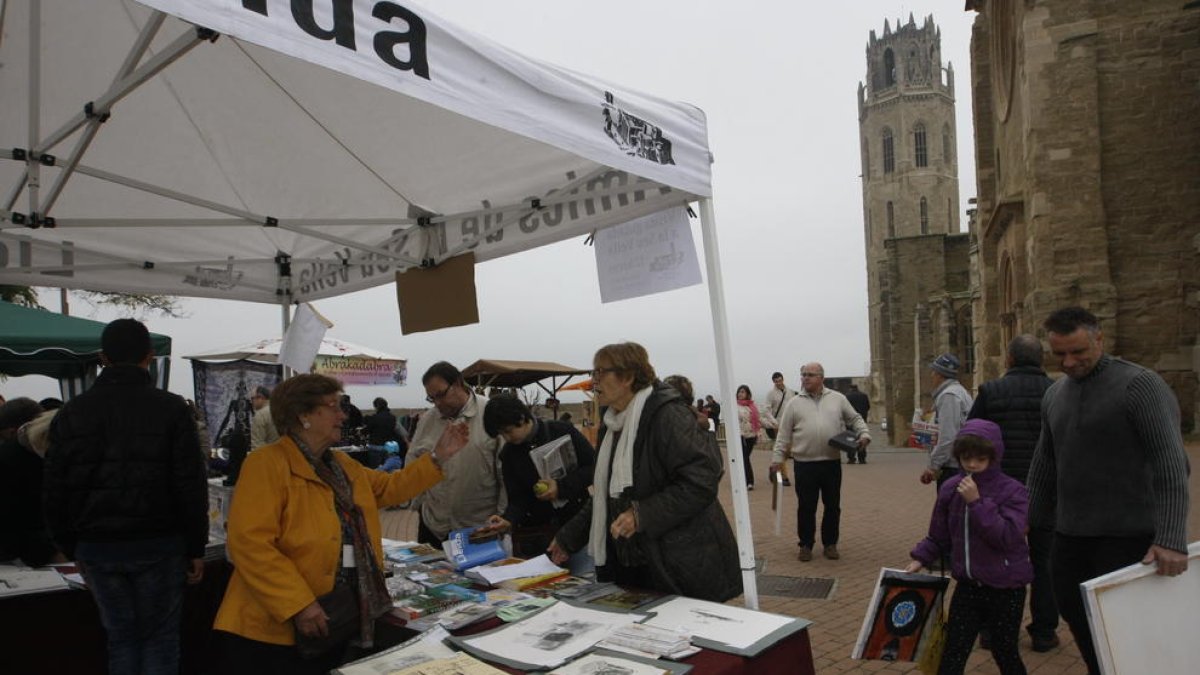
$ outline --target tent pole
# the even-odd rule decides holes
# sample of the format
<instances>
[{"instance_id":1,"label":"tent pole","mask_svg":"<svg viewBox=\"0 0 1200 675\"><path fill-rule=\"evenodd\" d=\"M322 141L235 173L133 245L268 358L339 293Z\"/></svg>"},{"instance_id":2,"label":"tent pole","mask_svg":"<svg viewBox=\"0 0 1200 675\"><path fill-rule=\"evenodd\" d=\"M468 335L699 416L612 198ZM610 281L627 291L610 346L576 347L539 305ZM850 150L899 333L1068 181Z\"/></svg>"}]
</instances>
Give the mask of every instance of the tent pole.
<instances>
[{"instance_id":1,"label":"tent pole","mask_svg":"<svg viewBox=\"0 0 1200 675\"><path fill-rule=\"evenodd\" d=\"M32 217L39 212L40 172L40 163L35 157L35 150L40 132L40 85L41 57L40 51L41 37L41 14L40 0L33 0L29 7L29 48L30 52L29 71L28 120L29 138L26 183L28 190L29 210Z\"/></svg>"},{"instance_id":2,"label":"tent pole","mask_svg":"<svg viewBox=\"0 0 1200 675\"><path fill-rule=\"evenodd\" d=\"M736 394L732 366L731 344L715 226L715 214L710 197L700 201L700 216L711 310L715 340L720 389L729 412L724 420L736 419ZM755 609L759 607L755 571L754 549L741 447L732 447L733 440L741 440L735 423L731 428L727 421L725 426L735 431L725 435L728 460L727 476L730 482L739 553L744 589L744 602L747 608Z\"/></svg>"}]
</instances>

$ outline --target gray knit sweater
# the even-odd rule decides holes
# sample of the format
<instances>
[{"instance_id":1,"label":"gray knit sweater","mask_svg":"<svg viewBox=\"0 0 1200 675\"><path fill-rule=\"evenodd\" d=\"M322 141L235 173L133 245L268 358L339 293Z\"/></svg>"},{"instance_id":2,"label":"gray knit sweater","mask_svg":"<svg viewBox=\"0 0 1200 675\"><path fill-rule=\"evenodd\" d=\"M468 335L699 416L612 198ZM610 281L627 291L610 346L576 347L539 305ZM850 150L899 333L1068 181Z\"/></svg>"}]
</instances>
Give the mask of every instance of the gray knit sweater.
<instances>
[{"instance_id":1,"label":"gray knit sweater","mask_svg":"<svg viewBox=\"0 0 1200 675\"><path fill-rule=\"evenodd\" d=\"M1042 402L1044 424L1029 473L1030 525L1048 527L1069 536L1152 536L1156 545L1186 553L1187 516L1189 509L1188 477L1189 465L1182 443L1179 406L1170 388L1157 373L1133 363L1104 354L1091 374L1079 380L1063 377L1050 387Z\"/></svg>"}]
</instances>

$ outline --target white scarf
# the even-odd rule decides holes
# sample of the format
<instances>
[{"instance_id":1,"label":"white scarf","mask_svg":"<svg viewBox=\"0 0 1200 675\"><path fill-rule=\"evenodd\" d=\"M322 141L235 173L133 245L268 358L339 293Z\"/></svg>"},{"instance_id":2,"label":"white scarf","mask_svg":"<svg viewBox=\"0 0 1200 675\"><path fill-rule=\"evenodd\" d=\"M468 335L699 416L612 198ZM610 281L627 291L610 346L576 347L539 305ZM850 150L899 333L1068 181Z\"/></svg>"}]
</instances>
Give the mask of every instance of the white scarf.
<instances>
[{"instance_id":1,"label":"white scarf","mask_svg":"<svg viewBox=\"0 0 1200 675\"><path fill-rule=\"evenodd\" d=\"M607 501L609 496L616 497L626 488L632 485L633 444L637 436L639 422L645 402L653 391L653 386L648 386L635 393L629 405L621 413L609 408L604 415L604 423L607 431L601 445L595 472L592 499L592 515L588 547L597 567L606 564L608 526ZM614 452L613 434L619 435ZM610 457L612 458L610 479Z\"/></svg>"}]
</instances>

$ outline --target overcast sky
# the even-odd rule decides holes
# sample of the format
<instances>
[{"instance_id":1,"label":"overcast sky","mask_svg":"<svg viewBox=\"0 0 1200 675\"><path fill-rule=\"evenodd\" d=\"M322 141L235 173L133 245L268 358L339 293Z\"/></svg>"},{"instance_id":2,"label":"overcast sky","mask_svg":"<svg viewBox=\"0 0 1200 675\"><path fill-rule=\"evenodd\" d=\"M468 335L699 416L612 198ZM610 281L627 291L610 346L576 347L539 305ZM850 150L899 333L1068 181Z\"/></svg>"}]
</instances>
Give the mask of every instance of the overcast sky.
<instances>
[{"instance_id":1,"label":"overcast sky","mask_svg":"<svg viewBox=\"0 0 1200 675\"><path fill-rule=\"evenodd\" d=\"M865 46L872 28L881 35L885 19L932 16L942 30L942 55L955 68L961 208L975 195L970 102L969 39L974 12L964 12L962 0L903 2L865 0L834 5L774 2L731 3L693 0L588 3L545 0L459 0L426 4L440 16L534 57L666 98L692 103L707 113L720 255L733 349L734 384L748 383L760 401L769 386L769 373L779 369L796 388L801 362L823 361L828 376L863 375L870 369L856 88L865 77ZM410 386L349 388L356 404L368 408L372 397L385 396L393 407L424 406L419 374L442 358L462 367L480 358L548 360L587 368L597 346L628 339L645 345L660 376L682 372L695 382L698 394L720 395L707 285L604 305L600 303L593 251L578 239L478 265L477 279L481 321L476 325L402 337L393 287L386 286L314 303L335 325L328 335L409 358ZM182 299L187 319L148 318L150 329L174 338L172 390L192 398L192 372L184 357L280 334L278 307L229 301ZM3 395L57 396L56 382L27 376L0 383ZM71 313L104 321L118 317L74 299ZM56 291L42 294L43 305L60 308ZM704 256L698 219L692 224L698 255ZM563 401L583 400L579 394L564 394Z\"/></svg>"}]
</instances>

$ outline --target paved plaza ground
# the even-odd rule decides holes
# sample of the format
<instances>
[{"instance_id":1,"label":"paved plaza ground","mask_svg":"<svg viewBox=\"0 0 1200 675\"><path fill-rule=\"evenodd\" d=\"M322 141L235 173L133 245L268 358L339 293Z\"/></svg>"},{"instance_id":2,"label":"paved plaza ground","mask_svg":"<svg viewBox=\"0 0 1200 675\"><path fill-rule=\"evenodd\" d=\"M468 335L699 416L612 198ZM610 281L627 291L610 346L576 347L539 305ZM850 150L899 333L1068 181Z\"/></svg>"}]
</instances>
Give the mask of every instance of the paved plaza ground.
<instances>
[{"instance_id":1,"label":"paved plaza ground","mask_svg":"<svg viewBox=\"0 0 1200 675\"><path fill-rule=\"evenodd\" d=\"M831 561L821 557L819 544L811 563L798 562L795 529L795 492L786 487L780 536L774 534L775 520L766 479L770 455L764 442L757 447L752 461L757 477L757 488L749 494L755 557L763 559L762 574L834 579L834 589L827 599L797 599L760 594L759 606L762 610L809 619L814 660L817 673L885 672L890 673L918 672L914 664L854 660L849 657L881 566L900 567L908 562L908 551L925 533L935 495L933 487L920 484L918 478L924 465L924 453L911 449L873 446L866 465L843 465L843 480L840 560ZM1064 623L1059 630L1062 646L1043 655L1030 650L1028 636L1022 631L1021 654L1030 673L1075 675L1087 673ZM416 520L409 510L384 511L384 537L416 539ZM1191 478L1192 503L1189 524L1189 541L1200 539L1200 472L1193 470ZM967 673L999 673L988 652L976 648L968 664ZM1200 438L1187 443L1192 467L1200 462ZM728 482L722 485L721 501L733 519ZM885 436L873 429L876 440ZM730 604L741 604L740 598Z\"/></svg>"}]
</instances>

